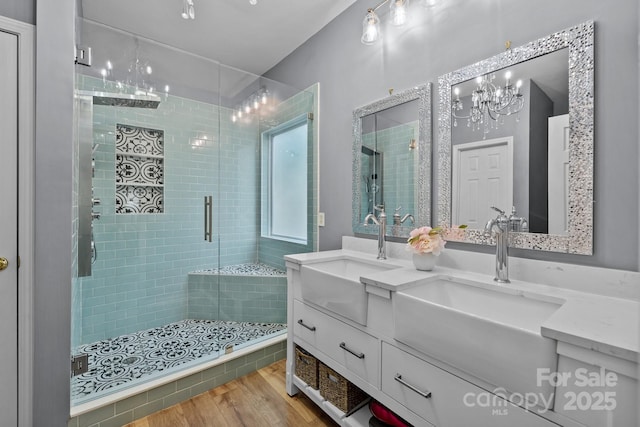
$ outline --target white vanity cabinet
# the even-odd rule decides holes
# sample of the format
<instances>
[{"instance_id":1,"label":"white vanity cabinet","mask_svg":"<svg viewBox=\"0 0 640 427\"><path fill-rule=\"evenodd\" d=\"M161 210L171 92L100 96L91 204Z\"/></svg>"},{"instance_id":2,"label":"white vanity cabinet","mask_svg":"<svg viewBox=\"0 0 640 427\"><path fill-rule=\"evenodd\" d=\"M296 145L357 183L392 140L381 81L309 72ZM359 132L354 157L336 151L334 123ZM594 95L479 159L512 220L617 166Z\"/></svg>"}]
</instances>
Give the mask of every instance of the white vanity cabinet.
<instances>
[{"instance_id":1,"label":"white vanity cabinet","mask_svg":"<svg viewBox=\"0 0 640 427\"><path fill-rule=\"evenodd\" d=\"M371 414L366 406L347 416L295 375L295 345L299 346L416 427L554 427L637 427L638 385L637 344L624 326L637 319L638 303L568 290L557 290L534 284L520 285L511 283L509 290L512 294L537 292L567 301L545 323L540 334L555 341L554 351L559 363L540 368L541 382L552 381L550 392L545 392L542 406L529 389L517 394L491 384L501 384L500 379L490 383L454 363L457 358L429 356L422 350L396 339L398 293L424 285L423 277L411 268L381 273L361 279L366 295L366 315L362 324L331 310L331 304L322 306L304 298L301 288L301 265L317 262L326 263L344 256L349 257L352 266L374 262L372 256L362 255L362 262L352 251L287 256L288 292L288 332L286 385L288 394L305 393L340 425L348 427L367 427ZM336 299L335 288L325 287L320 280L318 293L332 288L332 301L339 301L341 308L350 301ZM442 319L436 318L419 326L427 329L442 327ZM441 273L467 277L464 273L440 268ZM521 345L519 350L526 353L528 347ZM465 355L473 361L474 353ZM473 276L474 280L483 280L481 276ZM421 323L419 312L415 321Z\"/></svg>"},{"instance_id":2,"label":"white vanity cabinet","mask_svg":"<svg viewBox=\"0 0 640 427\"><path fill-rule=\"evenodd\" d=\"M307 351L324 354L349 372L363 380L373 387L377 387L379 382L379 346L378 339L341 321L311 307L298 300L294 300L294 305L293 309L295 322L293 326L295 340L299 342Z\"/></svg>"},{"instance_id":3,"label":"white vanity cabinet","mask_svg":"<svg viewBox=\"0 0 640 427\"><path fill-rule=\"evenodd\" d=\"M435 366L389 344L382 342L382 391L403 406L409 408L423 418L437 426L472 426L511 427L515 426L538 427L557 426L532 412L527 411L500 398L495 395Z\"/></svg>"},{"instance_id":4,"label":"white vanity cabinet","mask_svg":"<svg viewBox=\"0 0 640 427\"><path fill-rule=\"evenodd\" d=\"M293 351L295 344L299 345L362 389L416 426L472 426L511 427L515 425L530 427L557 426L543 418L514 405L450 373L400 349L384 338L371 335L371 329L366 332L314 307L294 297L291 311L293 322L289 345ZM368 426L367 408L355 416L346 418L335 408L323 401L316 390L307 389L298 378L294 383L315 400L343 426ZM295 357L287 361L288 376L295 372ZM289 393L296 392L290 387Z\"/></svg>"},{"instance_id":5,"label":"white vanity cabinet","mask_svg":"<svg viewBox=\"0 0 640 427\"><path fill-rule=\"evenodd\" d=\"M415 356L397 347L390 336L392 317L392 292L378 289L367 289L368 307L367 325L361 325L304 300L300 288L300 275L296 265L289 265L288 272L289 283L287 369L287 391L291 396L300 391L306 394L342 426L357 427L367 427L371 414L366 406L349 417L323 399L318 390L314 390L295 376L295 346L299 345L319 360L335 370L371 396L417 427L508 426L540 427L558 425L496 397L503 405L495 408L483 407L475 403L484 396L495 396L471 383ZM425 396L424 390L428 390L431 394ZM465 396L470 404L465 406Z\"/></svg>"},{"instance_id":6,"label":"white vanity cabinet","mask_svg":"<svg viewBox=\"0 0 640 427\"><path fill-rule=\"evenodd\" d=\"M288 329L286 382L287 392L291 395L302 392L315 402L341 426L350 427L367 427L371 414L366 406L348 416L323 398L317 389L313 389L295 375L295 346L298 345L371 396L390 408L415 426L431 427L432 425L382 392L380 377L382 363L381 358L381 336L390 332L391 312L390 292L382 292L374 296L367 292L368 304L367 326L360 324L307 301L302 297L300 266L295 263L287 262L288 282Z\"/></svg>"}]
</instances>

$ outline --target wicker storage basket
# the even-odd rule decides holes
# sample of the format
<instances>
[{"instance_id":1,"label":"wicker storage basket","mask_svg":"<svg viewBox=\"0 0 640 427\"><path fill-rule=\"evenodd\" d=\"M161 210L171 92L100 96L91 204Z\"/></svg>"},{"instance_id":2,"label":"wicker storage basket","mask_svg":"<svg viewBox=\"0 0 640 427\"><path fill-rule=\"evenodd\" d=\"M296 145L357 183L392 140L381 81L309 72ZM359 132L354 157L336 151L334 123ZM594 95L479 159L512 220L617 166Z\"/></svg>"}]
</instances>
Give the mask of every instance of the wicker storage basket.
<instances>
[{"instance_id":1,"label":"wicker storage basket","mask_svg":"<svg viewBox=\"0 0 640 427\"><path fill-rule=\"evenodd\" d=\"M319 362L319 373L320 393L325 399L344 412L347 413L356 407L366 399L368 395L352 383L342 376L321 362Z\"/></svg>"},{"instance_id":2,"label":"wicker storage basket","mask_svg":"<svg viewBox=\"0 0 640 427\"><path fill-rule=\"evenodd\" d=\"M302 380L308 385L315 389L318 389L319 375L319 361L313 356L300 347L296 346L295 351L296 355L295 370L295 375Z\"/></svg>"}]
</instances>

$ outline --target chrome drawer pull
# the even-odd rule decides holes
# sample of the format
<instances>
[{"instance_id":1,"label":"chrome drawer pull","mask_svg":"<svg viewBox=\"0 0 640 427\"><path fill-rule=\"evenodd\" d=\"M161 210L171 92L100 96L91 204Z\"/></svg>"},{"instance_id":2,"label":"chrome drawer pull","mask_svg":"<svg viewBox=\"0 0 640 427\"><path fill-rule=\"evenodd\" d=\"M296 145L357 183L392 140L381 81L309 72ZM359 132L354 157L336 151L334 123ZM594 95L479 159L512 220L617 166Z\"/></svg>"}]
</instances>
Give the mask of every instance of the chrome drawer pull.
<instances>
[{"instance_id":1,"label":"chrome drawer pull","mask_svg":"<svg viewBox=\"0 0 640 427\"><path fill-rule=\"evenodd\" d=\"M311 331L316 331L316 327L314 326L310 326L306 325L302 319L299 319L298 321L298 325L299 324L307 329Z\"/></svg>"},{"instance_id":2,"label":"chrome drawer pull","mask_svg":"<svg viewBox=\"0 0 640 427\"><path fill-rule=\"evenodd\" d=\"M408 388L425 398L431 398L432 393L428 391L423 391L410 384L404 380L403 380L401 375L399 374L395 374L397 375L393 378L397 381Z\"/></svg>"},{"instance_id":3,"label":"chrome drawer pull","mask_svg":"<svg viewBox=\"0 0 640 427\"><path fill-rule=\"evenodd\" d=\"M365 358L365 354L356 352L348 348L344 342L343 342L339 344L340 348L350 353L360 359L364 359Z\"/></svg>"}]
</instances>

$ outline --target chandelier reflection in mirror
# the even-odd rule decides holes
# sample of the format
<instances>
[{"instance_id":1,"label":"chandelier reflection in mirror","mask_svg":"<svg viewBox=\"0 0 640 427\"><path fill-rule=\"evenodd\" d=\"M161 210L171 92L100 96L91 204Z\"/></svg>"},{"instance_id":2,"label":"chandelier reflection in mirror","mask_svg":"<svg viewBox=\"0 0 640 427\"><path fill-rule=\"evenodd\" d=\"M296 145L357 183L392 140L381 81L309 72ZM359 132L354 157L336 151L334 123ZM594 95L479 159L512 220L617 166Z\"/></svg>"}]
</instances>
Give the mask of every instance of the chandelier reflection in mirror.
<instances>
[{"instance_id":1,"label":"chandelier reflection in mirror","mask_svg":"<svg viewBox=\"0 0 640 427\"><path fill-rule=\"evenodd\" d=\"M524 96L521 92L522 81L518 80L514 86L511 82L512 72L508 70L505 74L505 84L501 87L493 83L496 77L494 73L476 77L477 86L471 94L471 105L468 115L463 113L463 102L460 98L460 90L458 86L454 90L455 99L453 99L451 107L454 127L457 127L457 119L467 119L467 126L471 127L474 131L482 129L485 136L492 128L497 129L500 124L504 124L504 116L510 116L516 113L516 121L519 121L519 113L524 105Z\"/></svg>"},{"instance_id":2,"label":"chandelier reflection in mirror","mask_svg":"<svg viewBox=\"0 0 640 427\"><path fill-rule=\"evenodd\" d=\"M127 65L126 73L120 78L115 77L116 72L113 63L109 60L106 61L106 67L101 69L100 73L102 77L104 89L118 93L130 93L135 95L154 96L160 95L156 89L156 85L151 78L153 71L151 64L147 61L140 59L136 52L136 57L132 62ZM166 99L170 89L169 85L165 84L163 88L163 94Z\"/></svg>"}]
</instances>

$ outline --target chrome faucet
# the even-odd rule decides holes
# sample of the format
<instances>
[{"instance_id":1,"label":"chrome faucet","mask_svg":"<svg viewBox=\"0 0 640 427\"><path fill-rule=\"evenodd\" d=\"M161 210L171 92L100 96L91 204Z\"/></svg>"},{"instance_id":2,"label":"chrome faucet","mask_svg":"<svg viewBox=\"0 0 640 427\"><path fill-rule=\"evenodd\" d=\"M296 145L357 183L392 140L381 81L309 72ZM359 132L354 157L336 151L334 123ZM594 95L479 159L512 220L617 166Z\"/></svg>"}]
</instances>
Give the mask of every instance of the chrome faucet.
<instances>
[{"instance_id":1,"label":"chrome faucet","mask_svg":"<svg viewBox=\"0 0 640 427\"><path fill-rule=\"evenodd\" d=\"M370 221L372 221L379 226L378 235L378 254L377 259L386 259L386 219L387 217L384 209L384 205L379 205L374 207L374 209L380 212L377 218L374 213L370 213L365 217L364 221L364 225L368 226Z\"/></svg>"},{"instance_id":2,"label":"chrome faucet","mask_svg":"<svg viewBox=\"0 0 640 427\"><path fill-rule=\"evenodd\" d=\"M399 212L402 208L401 206L397 208L396 208L395 212L393 216L393 225L396 226L402 225L406 220L410 219L412 224L415 224L415 220L413 215L411 214L405 214L402 218Z\"/></svg>"},{"instance_id":3,"label":"chrome faucet","mask_svg":"<svg viewBox=\"0 0 640 427\"><path fill-rule=\"evenodd\" d=\"M496 246L496 273L494 280L501 283L510 283L508 276L508 257L509 235L510 222L504 211L503 211L493 206L490 208L499 213L496 218L489 220L486 225L484 231L485 236L490 236L495 230Z\"/></svg>"},{"instance_id":4,"label":"chrome faucet","mask_svg":"<svg viewBox=\"0 0 640 427\"><path fill-rule=\"evenodd\" d=\"M509 221L510 225L509 226L510 231L515 232L528 232L528 220L524 217L518 217L517 215L515 206L513 206L511 214L509 217Z\"/></svg>"}]
</instances>

